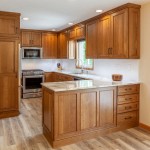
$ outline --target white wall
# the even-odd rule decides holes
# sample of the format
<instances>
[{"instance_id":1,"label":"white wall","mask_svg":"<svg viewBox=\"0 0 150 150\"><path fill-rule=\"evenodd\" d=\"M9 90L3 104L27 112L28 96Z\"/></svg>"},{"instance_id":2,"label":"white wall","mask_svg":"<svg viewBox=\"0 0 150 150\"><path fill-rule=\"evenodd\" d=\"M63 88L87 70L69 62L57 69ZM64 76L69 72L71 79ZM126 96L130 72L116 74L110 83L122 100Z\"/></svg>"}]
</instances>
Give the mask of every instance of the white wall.
<instances>
[{"instance_id":1,"label":"white wall","mask_svg":"<svg viewBox=\"0 0 150 150\"><path fill-rule=\"evenodd\" d=\"M140 80L142 81L141 90L140 107L140 122L149 126L150 126L150 3L147 4L143 5L142 4L141 13L141 51L140 68Z\"/></svg>"},{"instance_id":2,"label":"white wall","mask_svg":"<svg viewBox=\"0 0 150 150\"><path fill-rule=\"evenodd\" d=\"M111 79L111 75L117 73L123 74L123 80L134 81L138 81L139 79L138 73L139 71L139 60L119 60L101 59L97 59L99 60L94 60L94 69L93 71L89 71L89 73L94 74L100 75L100 76L109 78L110 79ZM27 59L22 61L22 69L42 69L45 71L52 71L56 70L57 66L57 62L60 62L62 65L64 70L71 70L75 71L75 61L73 60L47 60L49 59L43 60L27 60Z\"/></svg>"}]
</instances>

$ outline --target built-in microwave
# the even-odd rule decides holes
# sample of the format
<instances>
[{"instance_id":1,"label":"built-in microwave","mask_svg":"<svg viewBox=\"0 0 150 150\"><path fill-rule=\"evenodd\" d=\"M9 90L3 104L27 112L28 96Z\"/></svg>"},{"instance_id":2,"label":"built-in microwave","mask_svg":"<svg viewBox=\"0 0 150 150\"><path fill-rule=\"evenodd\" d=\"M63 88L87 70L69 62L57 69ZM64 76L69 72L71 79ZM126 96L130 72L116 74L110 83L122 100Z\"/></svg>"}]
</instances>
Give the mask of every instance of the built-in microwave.
<instances>
[{"instance_id":1,"label":"built-in microwave","mask_svg":"<svg viewBox=\"0 0 150 150\"><path fill-rule=\"evenodd\" d=\"M33 47L22 47L21 51L22 53L22 58L25 59L38 59L42 58L42 52L43 54L42 49L43 48Z\"/></svg>"}]
</instances>

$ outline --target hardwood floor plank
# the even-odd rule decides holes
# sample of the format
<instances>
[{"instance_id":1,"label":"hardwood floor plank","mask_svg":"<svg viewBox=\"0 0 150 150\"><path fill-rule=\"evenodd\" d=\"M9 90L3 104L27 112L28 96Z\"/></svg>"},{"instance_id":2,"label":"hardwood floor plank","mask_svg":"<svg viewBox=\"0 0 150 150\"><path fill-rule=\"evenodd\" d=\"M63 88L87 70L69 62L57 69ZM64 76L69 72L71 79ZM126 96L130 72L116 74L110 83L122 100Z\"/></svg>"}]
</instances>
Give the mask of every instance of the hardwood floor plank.
<instances>
[{"instance_id":1,"label":"hardwood floor plank","mask_svg":"<svg viewBox=\"0 0 150 150\"><path fill-rule=\"evenodd\" d=\"M15 145L16 144L15 141L11 126L10 121L10 119L4 119L3 121L4 133L4 137L6 141L7 146Z\"/></svg>"},{"instance_id":2,"label":"hardwood floor plank","mask_svg":"<svg viewBox=\"0 0 150 150\"><path fill-rule=\"evenodd\" d=\"M21 114L17 117L15 117L7 119L1 119L0 122L0 150L150 150L150 132L137 127L120 132L113 133L105 136L92 139L83 141L55 149L52 148L42 133L42 102L40 98L39 99L35 98L37 99L27 99L21 100Z\"/></svg>"}]
</instances>

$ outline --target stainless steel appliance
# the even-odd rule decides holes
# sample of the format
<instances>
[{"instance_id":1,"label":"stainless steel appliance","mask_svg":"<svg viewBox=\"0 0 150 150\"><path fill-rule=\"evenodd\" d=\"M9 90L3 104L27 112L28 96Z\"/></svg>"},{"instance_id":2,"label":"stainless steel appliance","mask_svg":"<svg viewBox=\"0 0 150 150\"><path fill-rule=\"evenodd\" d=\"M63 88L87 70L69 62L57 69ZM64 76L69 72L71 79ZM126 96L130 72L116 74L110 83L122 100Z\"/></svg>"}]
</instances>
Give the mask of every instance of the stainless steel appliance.
<instances>
[{"instance_id":1,"label":"stainless steel appliance","mask_svg":"<svg viewBox=\"0 0 150 150\"><path fill-rule=\"evenodd\" d=\"M34 47L22 47L21 52L22 50L22 58L25 59L38 59L42 58L42 53L43 55L42 48Z\"/></svg>"},{"instance_id":2,"label":"stainless steel appliance","mask_svg":"<svg viewBox=\"0 0 150 150\"><path fill-rule=\"evenodd\" d=\"M22 97L25 98L39 97L43 96L42 95L41 83L44 82L44 71L42 70L36 69L38 70L22 70L22 80L23 88Z\"/></svg>"}]
</instances>

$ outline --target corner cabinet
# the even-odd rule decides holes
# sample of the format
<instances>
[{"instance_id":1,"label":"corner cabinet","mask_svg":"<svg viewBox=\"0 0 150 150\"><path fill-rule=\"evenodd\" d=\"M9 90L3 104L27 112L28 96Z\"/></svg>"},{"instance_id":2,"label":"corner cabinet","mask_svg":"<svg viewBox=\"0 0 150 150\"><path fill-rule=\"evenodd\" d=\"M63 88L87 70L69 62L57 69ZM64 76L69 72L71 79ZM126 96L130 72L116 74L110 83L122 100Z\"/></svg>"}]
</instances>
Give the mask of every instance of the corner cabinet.
<instances>
[{"instance_id":1,"label":"corner cabinet","mask_svg":"<svg viewBox=\"0 0 150 150\"><path fill-rule=\"evenodd\" d=\"M46 33L42 33L42 42L43 54L43 58L47 59L50 58L54 59L57 58L57 34L56 33L52 33L44 32Z\"/></svg>"},{"instance_id":2,"label":"corner cabinet","mask_svg":"<svg viewBox=\"0 0 150 150\"><path fill-rule=\"evenodd\" d=\"M87 23L86 26L86 33L87 51L87 55L86 53L87 58L108 58L125 59L130 58L128 59L139 58L140 56L140 44L139 46L140 40L140 6L138 5L132 5L128 4L125 6L114 9L111 13L111 11L101 15L97 19Z\"/></svg>"},{"instance_id":3,"label":"corner cabinet","mask_svg":"<svg viewBox=\"0 0 150 150\"><path fill-rule=\"evenodd\" d=\"M68 31L65 31L58 34L58 58L67 59L68 57Z\"/></svg>"},{"instance_id":4,"label":"corner cabinet","mask_svg":"<svg viewBox=\"0 0 150 150\"><path fill-rule=\"evenodd\" d=\"M93 21L92 21L86 24L86 58L97 58L98 46L98 33L97 35L98 29L98 22L99 21L95 20Z\"/></svg>"}]
</instances>

